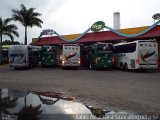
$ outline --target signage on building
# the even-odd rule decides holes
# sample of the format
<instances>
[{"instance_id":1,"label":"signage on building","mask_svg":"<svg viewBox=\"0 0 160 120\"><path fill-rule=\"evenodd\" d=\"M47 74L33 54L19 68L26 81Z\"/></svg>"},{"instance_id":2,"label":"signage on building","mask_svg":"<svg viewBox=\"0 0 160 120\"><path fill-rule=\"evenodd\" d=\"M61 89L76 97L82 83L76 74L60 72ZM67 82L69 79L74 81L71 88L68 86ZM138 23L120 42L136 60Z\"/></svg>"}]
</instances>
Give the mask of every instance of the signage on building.
<instances>
[{"instance_id":1,"label":"signage on building","mask_svg":"<svg viewBox=\"0 0 160 120\"><path fill-rule=\"evenodd\" d=\"M91 31L92 31L96 32L101 30L105 27L105 23L102 21L97 21L99 22L95 22L91 27Z\"/></svg>"},{"instance_id":2,"label":"signage on building","mask_svg":"<svg viewBox=\"0 0 160 120\"><path fill-rule=\"evenodd\" d=\"M160 20L160 13L156 13L158 14L155 14L151 17L155 20Z\"/></svg>"}]
</instances>

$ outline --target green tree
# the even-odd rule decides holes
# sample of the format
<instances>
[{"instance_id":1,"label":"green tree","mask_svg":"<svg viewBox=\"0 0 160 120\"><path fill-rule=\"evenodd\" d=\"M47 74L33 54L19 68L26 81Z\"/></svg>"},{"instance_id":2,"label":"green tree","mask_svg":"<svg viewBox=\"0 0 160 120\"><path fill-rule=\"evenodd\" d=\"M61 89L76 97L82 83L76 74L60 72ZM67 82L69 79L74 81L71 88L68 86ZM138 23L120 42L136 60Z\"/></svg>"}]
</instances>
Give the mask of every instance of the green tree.
<instances>
[{"instance_id":1,"label":"green tree","mask_svg":"<svg viewBox=\"0 0 160 120\"><path fill-rule=\"evenodd\" d=\"M11 97L13 98L9 97L2 97L3 93L1 88L0 90L0 120L2 120L2 113L4 113L8 112L7 109L10 108L14 108L17 104L17 98L18 100L17 96L16 98Z\"/></svg>"},{"instance_id":2,"label":"green tree","mask_svg":"<svg viewBox=\"0 0 160 120\"><path fill-rule=\"evenodd\" d=\"M2 45L13 45L22 44L20 42L16 41L15 41L6 40L2 42Z\"/></svg>"},{"instance_id":3,"label":"green tree","mask_svg":"<svg viewBox=\"0 0 160 120\"><path fill-rule=\"evenodd\" d=\"M41 16L41 14L36 12L34 12L35 8L31 8L27 9L22 3L20 6L20 10L18 10L12 9L13 15L12 14L12 19L21 23L25 28L25 37L24 44L27 44L27 27L31 27L36 26L41 28L41 23L42 25L43 21L37 17Z\"/></svg>"},{"instance_id":4,"label":"green tree","mask_svg":"<svg viewBox=\"0 0 160 120\"><path fill-rule=\"evenodd\" d=\"M18 116L17 120L40 120L40 114L44 111L40 110L41 106L41 104L37 106L31 106L33 105L28 106L24 106L18 113L16 113Z\"/></svg>"},{"instance_id":5,"label":"green tree","mask_svg":"<svg viewBox=\"0 0 160 120\"><path fill-rule=\"evenodd\" d=\"M4 21L0 16L0 65L2 62L2 56L3 58L2 53L2 36L5 35L9 37L10 37L10 38L13 42L14 38L13 35L17 36L18 38L19 36L19 35L17 31L17 29L18 29L16 25L12 24L8 24L11 22L11 18L4 19Z\"/></svg>"}]
</instances>

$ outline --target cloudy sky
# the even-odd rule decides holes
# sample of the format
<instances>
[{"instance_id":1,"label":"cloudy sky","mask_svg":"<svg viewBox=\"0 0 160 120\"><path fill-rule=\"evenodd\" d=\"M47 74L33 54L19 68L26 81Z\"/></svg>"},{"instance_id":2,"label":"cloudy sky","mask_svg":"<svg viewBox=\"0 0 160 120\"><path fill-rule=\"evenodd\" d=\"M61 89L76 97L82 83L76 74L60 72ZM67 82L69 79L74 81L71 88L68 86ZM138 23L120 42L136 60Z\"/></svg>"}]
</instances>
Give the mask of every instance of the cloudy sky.
<instances>
[{"instance_id":1,"label":"cloudy sky","mask_svg":"<svg viewBox=\"0 0 160 120\"><path fill-rule=\"evenodd\" d=\"M113 29L113 13L116 11L120 12L120 23L121 28L129 28L143 26L148 26L153 24L154 22L152 18L152 15L160 12L160 0L0 0L0 16L4 19L12 16L11 8L12 9L20 9L20 4L23 4L28 8L32 7L37 9L34 11L42 14L43 15L39 18L42 19L44 23L43 22L42 28L35 27L31 28L28 29L28 43L30 43L32 39L33 38L38 37L40 33L43 29L53 29L58 33L61 35L70 34L82 33L87 29L95 22L100 20L105 22L106 26L112 27ZM15 36L15 40L22 42L24 42L24 27L20 24L16 22L15 24L18 26L18 31L21 37L17 38ZM3 37L3 39L8 39L5 37Z\"/></svg>"}]
</instances>

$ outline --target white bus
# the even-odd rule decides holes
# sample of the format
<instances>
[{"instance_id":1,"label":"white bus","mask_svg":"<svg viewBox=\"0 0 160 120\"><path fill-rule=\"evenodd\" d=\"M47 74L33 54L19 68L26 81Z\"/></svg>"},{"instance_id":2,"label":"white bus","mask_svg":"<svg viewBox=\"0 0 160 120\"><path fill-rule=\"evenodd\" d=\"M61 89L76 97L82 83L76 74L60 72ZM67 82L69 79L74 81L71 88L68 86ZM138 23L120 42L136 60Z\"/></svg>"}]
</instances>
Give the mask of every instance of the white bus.
<instances>
[{"instance_id":1,"label":"white bus","mask_svg":"<svg viewBox=\"0 0 160 120\"><path fill-rule=\"evenodd\" d=\"M115 66L120 68L121 69L126 70L131 69L129 70L146 69L157 69L158 67L158 45L156 41L154 40L135 40L137 41L122 43L114 44L115 50Z\"/></svg>"},{"instance_id":2,"label":"white bus","mask_svg":"<svg viewBox=\"0 0 160 120\"><path fill-rule=\"evenodd\" d=\"M35 46L21 45L11 45L8 49L8 56L9 62L9 66L14 68L16 69L22 67L29 67L27 68L31 67L30 68L34 66L38 65L39 61L38 60L39 54L38 54L40 47Z\"/></svg>"},{"instance_id":3,"label":"white bus","mask_svg":"<svg viewBox=\"0 0 160 120\"><path fill-rule=\"evenodd\" d=\"M80 65L80 45L76 44L64 44L62 48L62 68L67 67L79 67Z\"/></svg>"}]
</instances>

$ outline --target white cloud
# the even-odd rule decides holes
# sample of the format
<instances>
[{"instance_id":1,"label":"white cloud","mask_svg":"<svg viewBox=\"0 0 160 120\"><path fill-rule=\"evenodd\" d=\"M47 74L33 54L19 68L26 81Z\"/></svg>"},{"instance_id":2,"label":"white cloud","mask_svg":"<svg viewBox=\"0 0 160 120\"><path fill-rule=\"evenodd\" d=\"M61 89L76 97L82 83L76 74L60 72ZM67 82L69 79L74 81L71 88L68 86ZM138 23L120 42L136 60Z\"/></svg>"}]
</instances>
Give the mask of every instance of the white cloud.
<instances>
[{"instance_id":1,"label":"white cloud","mask_svg":"<svg viewBox=\"0 0 160 120\"><path fill-rule=\"evenodd\" d=\"M12 8L17 9L19 9L19 4L23 3L28 7L26 8L32 7L36 8L35 12L38 12L42 14L41 18L44 22L41 29L36 27L30 28L28 30L28 41L31 42L31 38L38 37L42 29L54 29L55 30L60 34L68 34L81 33L85 31L87 29L95 22L99 20L100 20L104 21L107 26L112 27L113 25L113 14L115 11L119 11L121 15L121 28L126 28L142 26L151 25L153 24L152 14L160 12L160 6L159 8L160 1L158 0L111 0L113 1L107 0L31 0L13 0L15 1L7 0L1 0L0 9L0 16L6 18L11 16L11 11L10 11ZM19 41L24 41L24 29L22 25L15 23L18 25L20 36Z\"/></svg>"}]
</instances>

